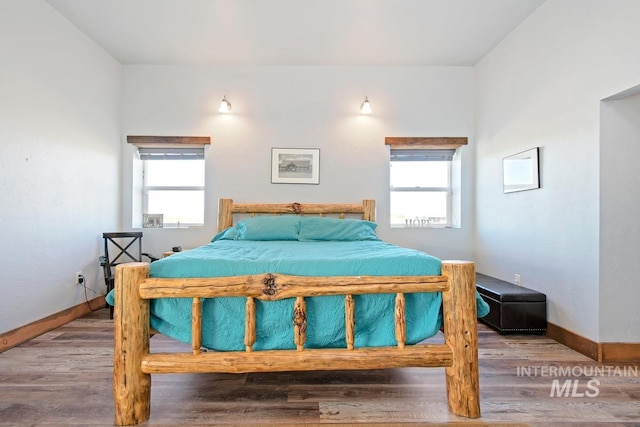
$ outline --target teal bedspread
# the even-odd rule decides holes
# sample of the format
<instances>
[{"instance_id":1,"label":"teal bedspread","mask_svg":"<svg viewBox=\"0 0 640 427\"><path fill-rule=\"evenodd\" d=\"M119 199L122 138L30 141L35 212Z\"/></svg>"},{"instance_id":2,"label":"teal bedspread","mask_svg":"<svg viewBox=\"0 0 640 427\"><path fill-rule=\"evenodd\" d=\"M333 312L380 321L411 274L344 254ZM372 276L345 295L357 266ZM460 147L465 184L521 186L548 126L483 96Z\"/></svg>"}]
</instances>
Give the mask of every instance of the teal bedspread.
<instances>
[{"instance_id":1,"label":"teal bedspread","mask_svg":"<svg viewBox=\"0 0 640 427\"><path fill-rule=\"evenodd\" d=\"M193 250L178 253L150 264L150 277L219 277L271 273L276 273L305 276L336 276L439 275L441 271L441 260L419 251L396 246L377 239L329 241L269 240L238 240L233 228L234 235L216 236L213 242ZM228 297L203 300L203 347L221 351L244 350L245 298ZM356 309L355 342L356 347L396 345L394 316L395 294L354 296ZM307 310L307 348L346 348L344 321L345 313L343 296L306 298ZM272 349L294 349L293 334L293 299L265 302L256 300L256 337L255 350ZM417 343L437 333L441 325L441 293L417 293L406 295L407 344ZM191 299L169 298L151 300L151 327L164 334L184 342L191 342ZM479 318L488 313L488 307L478 294L477 304ZM108 301L113 302L113 297L109 294Z\"/></svg>"}]
</instances>

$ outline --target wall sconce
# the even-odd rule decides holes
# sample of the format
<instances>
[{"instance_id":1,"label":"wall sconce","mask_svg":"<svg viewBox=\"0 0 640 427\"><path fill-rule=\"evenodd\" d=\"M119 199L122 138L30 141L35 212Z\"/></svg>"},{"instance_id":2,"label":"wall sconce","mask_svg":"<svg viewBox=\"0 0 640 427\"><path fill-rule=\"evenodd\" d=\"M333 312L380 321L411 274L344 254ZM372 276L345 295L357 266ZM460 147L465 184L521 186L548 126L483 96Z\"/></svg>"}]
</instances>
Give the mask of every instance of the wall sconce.
<instances>
[{"instance_id":1,"label":"wall sconce","mask_svg":"<svg viewBox=\"0 0 640 427\"><path fill-rule=\"evenodd\" d=\"M371 114L372 111L370 102L369 101L367 96L366 95L364 102L361 104L360 109L361 113L364 114Z\"/></svg>"},{"instance_id":2,"label":"wall sconce","mask_svg":"<svg viewBox=\"0 0 640 427\"><path fill-rule=\"evenodd\" d=\"M226 99L226 95L225 95L222 100L219 107L218 112L223 113L229 113L231 110L231 106L230 102Z\"/></svg>"}]
</instances>

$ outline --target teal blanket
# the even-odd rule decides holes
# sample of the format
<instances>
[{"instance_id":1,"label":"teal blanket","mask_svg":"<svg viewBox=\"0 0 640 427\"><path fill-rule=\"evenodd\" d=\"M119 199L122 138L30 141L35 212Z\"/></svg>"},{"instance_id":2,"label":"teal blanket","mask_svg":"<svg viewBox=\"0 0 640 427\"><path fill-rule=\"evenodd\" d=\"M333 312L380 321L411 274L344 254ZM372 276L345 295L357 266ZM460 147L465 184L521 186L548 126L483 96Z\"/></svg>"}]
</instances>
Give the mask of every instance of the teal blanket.
<instances>
[{"instance_id":1,"label":"teal blanket","mask_svg":"<svg viewBox=\"0 0 640 427\"><path fill-rule=\"evenodd\" d=\"M323 242L221 240L193 250L182 252L152 263L150 269L150 277L217 277L237 275L260 274L268 272L305 276L410 275L440 275L441 261L420 251L399 247L381 241ZM244 313L246 300L242 298L216 298L203 301L203 347L223 351L244 349ZM395 345L394 309L395 295L355 295L356 316L355 343L357 347ZM344 296L307 298L307 348L333 347L337 348L346 347L344 323ZM293 349L293 299L265 302L256 300L256 342L253 349ZM406 294L407 345L416 343L436 334L441 325L441 293L436 293ZM151 300L151 327L182 342L191 342L191 300L180 298ZM482 299L478 299L479 317L487 314L488 308Z\"/></svg>"},{"instance_id":2,"label":"teal blanket","mask_svg":"<svg viewBox=\"0 0 640 427\"><path fill-rule=\"evenodd\" d=\"M376 224L368 221L285 215L276 217L258 217L245 220L215 236L210 244L156 261L150 265L150 276L173 278L200 277L221 277L273 273L306 276L413 276L441 274L441 260L419 251L400 247L379 240L375 232ZM245 298L230 297L203 300L202 343L204 347L221 351L244 350ZM394 310L396 294L355 295L355 347L396 346ZM344 296L306 297L307 315L306 348L346 348ZM256 342L253 349L294 349L293 332L293 299L265 302L256 300ZM405 295L407 336L406 344L415 344L437 333L442 323L440 293L416 293ZM151 327L166 335L187 343L191 341L191 298L164 298L151 301ZM488 314L488 306L477 293L478 317ZM113 305L113 294L108 294L107 302Z\"/></svg>"}]
</instances>

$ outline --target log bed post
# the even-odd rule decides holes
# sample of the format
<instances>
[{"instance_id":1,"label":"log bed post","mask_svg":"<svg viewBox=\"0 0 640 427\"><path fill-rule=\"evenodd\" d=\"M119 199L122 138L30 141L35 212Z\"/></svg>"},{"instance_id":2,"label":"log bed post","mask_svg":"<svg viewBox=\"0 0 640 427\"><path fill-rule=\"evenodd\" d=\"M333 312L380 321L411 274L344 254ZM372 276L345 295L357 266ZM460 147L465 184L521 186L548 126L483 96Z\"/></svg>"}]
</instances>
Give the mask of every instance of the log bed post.
<instances>
[{"instance_id":1,"label":"log bed post","mask_svg":"<svg viewBox=\"0 0 640 427\"><path fill-rule=\"evenodd\" d=\"M222 231L229 227L233 226L233 214L232 210L233 200L229 199L219 198L218 225L218 232Z\"/></svg>"},{"instance_id":2,"label":"log bed post","mask_svg":"<svg viewBox=\"0 0 640 427\"><path fill-rule=\"evenodd\" d=\"M453 365L445 368L448 404L449 410L457 415L472 418L480 417L478 358L477 313L475 291L475 263L463 261L442 261L442 274L448 277L450 285L450 290L442 294L443 300L444 330L445 342L453 349Z\"/></svg>"},{"instance_id":3,"label":"log bed post","mask_svg":"<svg viewBox=\"0 0 640 427\"><path fill-rule=\"evenodd\" d=\"M375 221L376 214L375 207L375 200L370 199L366 199L364 200L363 201L363 210L362 219L364 220L371 221Z\"/></svg>"},{"instance_id":4,"label":"log bed post","mask_svg":"<svg viewBox=\"0 0 640 427\"><path fill-rule=\"evenodd\" d=\"M149 300L140 298L139 291L139 283L149 276L149 263L130 263L116 266L115 283L114 333L114 364L113 383L115 407L115 425L133 425L146 421L150 415L150 400L151 376L142 372L142 357L149 353Z\"/></svg>"}]
</instances>

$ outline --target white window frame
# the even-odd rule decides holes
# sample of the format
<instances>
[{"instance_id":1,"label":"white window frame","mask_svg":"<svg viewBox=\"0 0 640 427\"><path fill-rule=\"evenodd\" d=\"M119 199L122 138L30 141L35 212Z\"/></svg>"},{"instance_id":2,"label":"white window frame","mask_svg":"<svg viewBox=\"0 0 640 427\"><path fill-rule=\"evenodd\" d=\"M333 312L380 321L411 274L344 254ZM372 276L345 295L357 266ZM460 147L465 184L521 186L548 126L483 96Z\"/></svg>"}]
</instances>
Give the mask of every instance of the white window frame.
<instances>
[{"instance_id":1,"label":"white window frame","mask_svg":"<svg viewBox=\"0 0 640 427\"><path fill-rule=\"evenodd\" d=\"M138 147L138 156L142 164L142 213L154 213L149 211L149 191L201 191L205 194L205 185L199 186L153 186L147 185L146 173L148 161L160 161L201 160L204 169L204 147ZM204 216L202 223L163 222L163 228L191 227L204 225Z\"/></svg>"},{"instance_id":2,"label":"white window frame","mask_svg":"<svg viewBox=\"0 0 640 427\"><path fill-rule=\"evenodd\" d=\"M127 135L126 142L137 148L132 160L132 185L131 227L136 228L143 228L143 213L147 212L149 193L144 189L145 179L142 169L146 169L139 153L147 151L169 156L176 155L186 156L191 155L195 152L204 159L205 148L210 145L212 139L208 136L161 136ZM174 224L166 223L167 228L187 226L187 224ZM203 222L207 222L204 216L206 205L206 191L204 191ZM151 189L176 189L172 186L166 187L147 187ZM206 188L198 186L198 191ZM185 186L178 189L186 189ZM205 224L197 224L201 226Z\"/></svg>"},{"instance_id":3,"label":"white window frame","mask_svg":"<svg viewBox=\"0 0 640 427\"><path fill-rule=\"evenodd\" d=\"M444 224L440 223L435 224L427 218L405 219L405 224L390 223L390 228L447 228L452 227L453 216L452 211L452 197L453 193L452 186L452 166L453 160L456 154L456 150L452 149L432 149L428 148L408 149L397 149L391 148L390 155L390 169L394 162L401 162L393 158L397 155L403 155L416 158L409 161L420 162L425 162L425 166L432 161L446 161L447 187L394 187L390 181L390 193L397 192L436 193L445 193L446 197L445 216L446 219Z\"/></svg>"}]
</instances>

